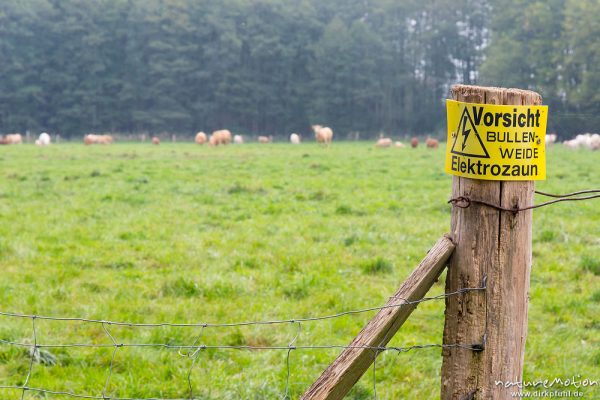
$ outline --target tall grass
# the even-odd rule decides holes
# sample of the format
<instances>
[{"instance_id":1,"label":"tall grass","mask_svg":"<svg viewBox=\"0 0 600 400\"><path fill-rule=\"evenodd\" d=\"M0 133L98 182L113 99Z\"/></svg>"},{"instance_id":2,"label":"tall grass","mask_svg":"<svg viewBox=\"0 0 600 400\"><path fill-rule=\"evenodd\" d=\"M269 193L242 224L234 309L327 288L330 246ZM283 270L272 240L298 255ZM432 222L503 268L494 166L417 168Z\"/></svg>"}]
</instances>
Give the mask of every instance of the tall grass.
<instances>
[{"instance_id":1,"label":"tall grass","mask_svg":"<svg viewBox=\"0 0 600 400\"><path fill-rule=\"evenodd\" d=\"M187 144L118 144L101 148L70 144L39 148L28 146L0 147L0 309L5 311L138 322L229 322L319 315L383 304L449 226L451 178L443 173L443 150L375 149L369 143L336 143L328 150L312 144L210 148ZM527 379L578 375L597 379L599 352L600 279L597 274L600 241L598 201L555 205L534 211L534 249L525 373ZM285 352L209 350L200 353L191 375L195 393L202 398L281 398L286 381ZM192 360L169 350L121 348L117 353L108 394L125 397L188 397L187 376ZM30 386L98 395L104 386L113 349L50 349L56 364L34 363ZM380 398L439 398L441 356L439 350L423 350L405 354L382 354L376 366L377 390ZM600 186L597 153L553 148L548 151L548 180L537 185L543 191L560 192ZM297 332L296 326L274 326L203 329L202 344L287 345ZM444 303L422 303L392 342L395 346L442 342ZM371 315L362 315L303 325L297 345L348 344ZM71 322L36 321L39 343L112 343L100 327ZM292 351L290 393L297 398L337 354L337 350ZM111 334L121 342L191 344L201 334L197 328L111 328ZM29 353L0 343L0 384L22 385L29 365ZM0 339L32 342L31 323L0 316ZM372 397L372 374L366 374L348 398L360 399ZM0 398L19 398L21 393L0 391ZM431 295L443 293L443 279L433 287Z\"/></svg>"}]
</instances>

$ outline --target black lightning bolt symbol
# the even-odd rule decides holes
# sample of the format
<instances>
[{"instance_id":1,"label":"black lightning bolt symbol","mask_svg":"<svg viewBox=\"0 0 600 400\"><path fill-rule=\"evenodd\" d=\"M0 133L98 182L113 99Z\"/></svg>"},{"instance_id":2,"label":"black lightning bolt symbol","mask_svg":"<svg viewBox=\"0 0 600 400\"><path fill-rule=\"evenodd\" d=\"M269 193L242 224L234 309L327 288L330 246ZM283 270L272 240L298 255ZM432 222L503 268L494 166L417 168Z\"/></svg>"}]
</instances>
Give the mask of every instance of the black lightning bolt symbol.
<instances>
[{"instance_id":1,"label":"black lightning bolt symbol","mask_svg":"<svg viewBox=\"0 0 600 400\"><path fill-rule=\"evenodd\" d=\"M471 129L465 129L467 125L468 118L465 116L464 118L462 134L464 138L463 140L462 147L462 151L464 151L466 147L466 143L469 135L471 131Z\"/></svg>"}]
</instances>

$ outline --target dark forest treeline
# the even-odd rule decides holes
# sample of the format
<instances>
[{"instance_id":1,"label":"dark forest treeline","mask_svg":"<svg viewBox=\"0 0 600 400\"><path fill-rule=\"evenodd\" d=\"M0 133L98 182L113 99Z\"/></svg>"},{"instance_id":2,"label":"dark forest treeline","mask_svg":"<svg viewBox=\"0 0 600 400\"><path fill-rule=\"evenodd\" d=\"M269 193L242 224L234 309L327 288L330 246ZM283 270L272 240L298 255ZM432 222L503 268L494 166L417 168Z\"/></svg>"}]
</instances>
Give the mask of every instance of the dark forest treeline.
<instances>
[{"instance_id":1,"label":"dark forest treeline","mask_svg":"<svg viewBox=\"0 0 600 400\"><path fill-rule=\"evenodd\" d=\"M596 114L600 111L600 41L600 0L497 1L459 0L5 0L0 3L0 132L46 130L68 136L100 131L190 134L225 127L236 132L281 135L294 131L307 132L311 123L328 124L339 136L358 131L361 135L432 133L445 125L443 102L451 83L461 82L532 88L541 92L552 109L551 129L593 130L600 122Z\"/></svg>"}]
</instances>

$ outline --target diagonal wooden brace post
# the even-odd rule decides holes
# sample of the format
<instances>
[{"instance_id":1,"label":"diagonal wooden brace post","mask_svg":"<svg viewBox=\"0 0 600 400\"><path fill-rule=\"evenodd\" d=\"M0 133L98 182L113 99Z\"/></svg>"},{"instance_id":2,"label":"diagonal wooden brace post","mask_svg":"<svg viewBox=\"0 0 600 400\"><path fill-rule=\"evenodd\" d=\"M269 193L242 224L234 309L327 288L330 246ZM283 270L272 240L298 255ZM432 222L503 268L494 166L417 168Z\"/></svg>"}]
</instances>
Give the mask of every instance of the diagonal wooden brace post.
<instances>
[{"instance_id":1,"label":"diagonal wooden brace post","mask_svg":"<svg viewBox=\"0 0 600 400\"><path fill-rule=\"evenodd\" d=\"M305 400L331 400L342 399L372 364L377 354L373 347L383 347L390 341L418 304L404 304L421 300L439 277L455 247L450 237L444 236L431 248L426 256L386 304L367 324L352 342L320 376L301 398Z\"/></svg>"}]
</instances>

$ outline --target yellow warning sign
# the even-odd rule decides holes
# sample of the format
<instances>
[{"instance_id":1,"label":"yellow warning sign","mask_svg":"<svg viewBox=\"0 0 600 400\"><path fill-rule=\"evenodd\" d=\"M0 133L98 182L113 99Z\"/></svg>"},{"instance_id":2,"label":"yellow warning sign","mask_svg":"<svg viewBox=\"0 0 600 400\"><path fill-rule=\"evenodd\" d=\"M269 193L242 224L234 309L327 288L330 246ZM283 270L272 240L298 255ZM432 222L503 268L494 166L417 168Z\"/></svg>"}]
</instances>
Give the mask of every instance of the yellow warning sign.
<instances>
[{"instance_id":1,"label":"yellow warning sign","mask_svg":"<svg viewBox=\"0 0 600 400\"><path fill-rule=\"evenodd\" d=\"M465 103L447 99L448 140L446 152L445 171L454 175L477 179L492 180L544 180L546 176L545 145L545 138L548 108L544 106L520 106Z\"/></svg>"}]
</instances>

